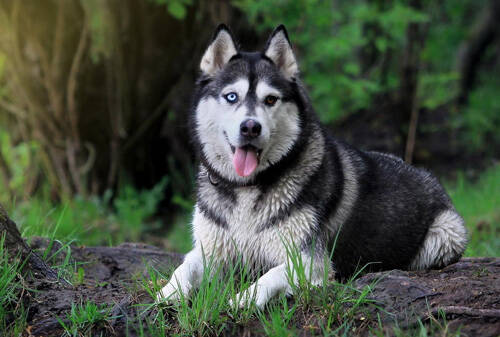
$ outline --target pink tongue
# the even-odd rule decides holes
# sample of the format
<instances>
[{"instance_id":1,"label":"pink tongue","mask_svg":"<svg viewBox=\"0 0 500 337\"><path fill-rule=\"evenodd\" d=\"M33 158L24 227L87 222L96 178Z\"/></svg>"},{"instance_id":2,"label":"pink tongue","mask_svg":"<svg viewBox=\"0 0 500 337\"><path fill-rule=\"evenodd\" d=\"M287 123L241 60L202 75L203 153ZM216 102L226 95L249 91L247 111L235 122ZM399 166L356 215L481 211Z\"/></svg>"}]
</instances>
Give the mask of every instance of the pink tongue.
<instances>
[{"instance_id":1,"label":"pink tongue","mask_svg":"<svg viewBox=\"0 0 500 337\"><path fill-rule=\"evenodd\" d=\"M233 164L238 175L244 177L248 176L252 174L256 168L258 164L256 153L253 149L246 150L242 148L238 147L235 149L235 153L233 157Z\"/></svg>"}]
</instances>

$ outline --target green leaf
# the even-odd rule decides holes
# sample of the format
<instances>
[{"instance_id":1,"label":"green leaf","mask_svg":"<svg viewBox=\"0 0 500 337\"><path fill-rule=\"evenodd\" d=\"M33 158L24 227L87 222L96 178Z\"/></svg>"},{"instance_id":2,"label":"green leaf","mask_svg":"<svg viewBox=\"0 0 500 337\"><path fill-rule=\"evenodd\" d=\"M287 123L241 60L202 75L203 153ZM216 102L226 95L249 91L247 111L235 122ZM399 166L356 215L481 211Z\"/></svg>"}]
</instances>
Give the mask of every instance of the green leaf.
<instances>
[{"instance_id":1,"label":"green leaf","mask_svg":"<svg viewBox=\"0 0 500 337\"><path fill-rule=\"evenodd\" d=\"M181 2L177 1L173 1L168 4L168 11L171 15L180 20L184 18L186 15L186 9L184 5Z\"/></svg>"}]
</instances>

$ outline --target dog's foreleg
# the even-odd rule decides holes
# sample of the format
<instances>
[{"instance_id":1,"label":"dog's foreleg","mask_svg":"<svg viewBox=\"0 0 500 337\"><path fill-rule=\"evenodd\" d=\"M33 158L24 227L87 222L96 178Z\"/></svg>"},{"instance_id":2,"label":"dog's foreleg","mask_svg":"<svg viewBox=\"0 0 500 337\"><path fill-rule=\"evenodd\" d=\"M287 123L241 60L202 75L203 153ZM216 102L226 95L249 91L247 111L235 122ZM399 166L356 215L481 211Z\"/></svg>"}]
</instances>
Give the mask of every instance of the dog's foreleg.
<instances>
[{"instance_id":1,"label":"dog's foreleg","mask_svg":"<svg viewBox=\"0 0 500 337\"><path fill-rule=\"evenodd\" d=\"M287 296L292 295L293 291L291 284L298 285L298 275L291 261L281 264L271 269L261 277L246 290L238 294L236 298L238 302L239 307L247 307L252 300L257 307L261 308L273 297L284 291ZM311 285L317 285L321 283L324 273L324 261L318 257L312 257L308 254L302 254L303 268L304 276Z\"/></svg>"},{"instance_id":2,"label":"dog's foreleg","mask_svg":"<svg viewBox=\"0 0 500 337\"><path fill-rule=\"evenodd\" d=\"M284 290L287 294L293 292L288 281L287 272L287 264L282 264L271 269L261 277L246 290L238 294L236 298L240 307L245 307L249 305L252 300L259 308L263 307L269 300Z\"/></svg>"},{"instance_id":3,"label":"dog's foreleg","mask_svg":"<svg viewBox=\"0 0 500 337\"><path fill-rule=\"evenodd\" d=\"M168 283L160 292L157 297L158 302L159 301L167 300L169 302L173 302L178 301L181 297L181 295L188 296L191 290L199 286L203 273L204 268L202 250L197 246L186 255L183 263L175 270Z\"/></svg>"}]
</instances>

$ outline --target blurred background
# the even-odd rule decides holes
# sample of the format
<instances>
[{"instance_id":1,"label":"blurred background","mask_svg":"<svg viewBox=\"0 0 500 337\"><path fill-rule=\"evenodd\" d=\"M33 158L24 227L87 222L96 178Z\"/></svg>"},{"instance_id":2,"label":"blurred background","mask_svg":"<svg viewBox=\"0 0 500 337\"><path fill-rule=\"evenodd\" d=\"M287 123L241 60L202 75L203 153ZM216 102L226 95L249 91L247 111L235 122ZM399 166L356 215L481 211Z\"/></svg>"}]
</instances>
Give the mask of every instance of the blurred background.
<instances>
[{"instance_id":1,"label":"blurred background","mask_svg":"<svg viewBox=\"0 0 500 337\"><path fill-rule=\"evenodd\" d=\"M124 241L142 241L178 251L187 251L191 245L189 227L196 163L189 141L187 124L190 98L200 59L216 25L222 21L231 27L244 50L262 48L272 28L281 23L286 24L300 64L304 79L319 117L336 135L363 149L389 152L434 172L446 186L472 235L468 255L500 255L500 13L500 0L331 0L266 1L250 0L1 0L0 5L0 198L27 238L37 235L88 245L116 245Z\"/></svg>"}]
</instances>

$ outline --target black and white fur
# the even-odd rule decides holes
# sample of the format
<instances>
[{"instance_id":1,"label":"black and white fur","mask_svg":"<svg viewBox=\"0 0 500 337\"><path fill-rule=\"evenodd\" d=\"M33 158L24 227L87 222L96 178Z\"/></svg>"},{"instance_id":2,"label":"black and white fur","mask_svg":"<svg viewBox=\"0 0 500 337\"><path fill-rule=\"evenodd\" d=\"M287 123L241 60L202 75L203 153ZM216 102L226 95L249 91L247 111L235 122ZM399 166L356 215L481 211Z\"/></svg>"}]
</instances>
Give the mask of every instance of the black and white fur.
<instances>
[{"instance_id":1,"label":"black and white fur","mask_svg":"<svg viewBox=\"0 0 500 337\"><path fill-rule=\"evenodd\" d=\"M279 26L273 32L263 52L239 52L229 29L221 24L201 61L202 74L198 81L193 106L194 140L199 149L200 163L197 181L198 189L193 221L194 247L158 296L172 301L179 298L179 291L186 295L200 283L205 261L212 257L217 264L226 264L240 257L251 268L264 273L251 287L240 294L240 305L247 305L249 297L260 307L279 292L292 293L290 282L296 282L296 277L287 274L288 257L285 242L290 240L300 249L302 260L312 271L309 276L311 284L319 284L325 272L335 272L337 276L348 277L357 269L370 262L370 270L439 268L458 260L466 248L467 236L463 221L439 182L426 171L412 167L396 157L382 153L361 151L332 137L320 125L298 76L298 66L284 26ZM248 144L260 151L258 166L251 175L243 177L237 174L232 163L234 148ZM240 135L240 123L249 117L262 125L260 136L250 142ZM323 263L328 255L337 236L332 264ZM230 103L226 98L228 93L237 93L238 103ZM271 106L264 103L269 94L279 99Z\"/></svg>"}]
</instances>

